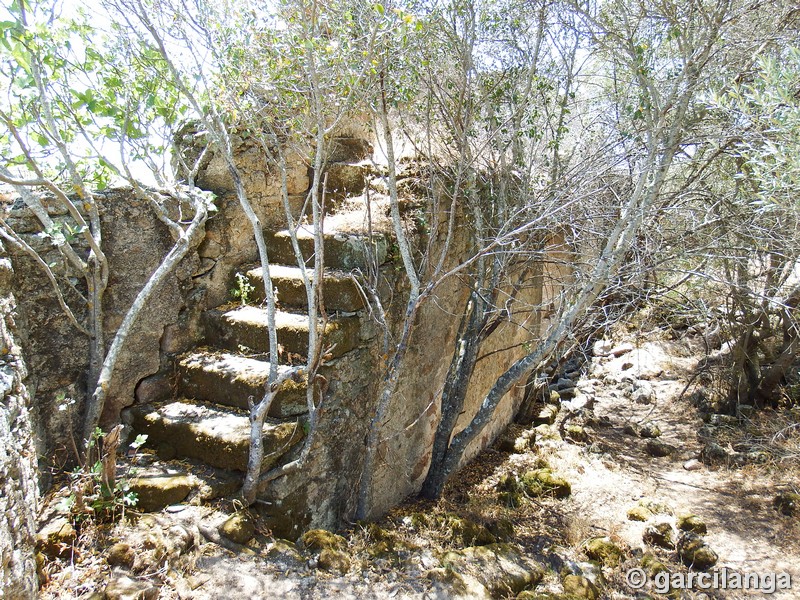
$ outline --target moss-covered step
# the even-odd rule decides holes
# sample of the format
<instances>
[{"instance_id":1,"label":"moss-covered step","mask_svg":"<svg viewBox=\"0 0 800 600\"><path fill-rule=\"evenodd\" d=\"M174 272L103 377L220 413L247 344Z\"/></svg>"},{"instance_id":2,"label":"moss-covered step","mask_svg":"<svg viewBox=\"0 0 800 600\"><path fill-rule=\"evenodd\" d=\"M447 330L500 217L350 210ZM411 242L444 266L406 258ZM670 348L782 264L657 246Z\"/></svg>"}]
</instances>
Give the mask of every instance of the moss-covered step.
<instances>
[{"instance_id":1,"label":"moss-covered step","mask_svg":"<svg viewBox=\"0 0 800 600\"><path fill-rule=\"evenodd\" d=\"M269 353L269 332L267 312L265 308L247 305L229 309L216 309L207 311L204 315L206 338L209 345L239 352L243 347L254 352ZM308 352L309 319L306 314L277 311L275 317L278 343L284 352L306 356ZM359 341L360 324L358 317L330 317L325 327L322 343L324 348L333 347L330 353L334 357L338 357L356 347Z\"/></svg>"},{"instance_id":2,"label":"moss-covered step","mask_svg":"<svg viewBox=\"0 0 800 600\"><path fill-rule=\"evenodd\" d=\"M134 431L148 436L147 445L169 444L177 457L196 458L213 467L245 472L249 454L250 428L249 420L245 412L183 399L160 405L139 405L128 409ZM276 464L280 458L305 436L302 424L296 421L278 422L272 420L264 424L263 435L265 454L263 468L267 469Z\"/></svg>"},{"instance_id":3,"label":"moss-covered step","mask_svg":"<svg viewBox=\"0 0 800 600\"><path fill-rule=\"evenodd\" d=\"M326 269L323 278L323 295L326 311L334 311L355 312L364 308L364 303L362 295L354 279L347 273L340 271ZM291 307L307 307L307 298L301 270L297 267L292 267L281 265L270 265L270 275L277 292L278 301L282 306ZM257 302L264 300L264 286L262 269L258 267L247 271L247 277L255 288L250 298Z\"/></svg>"},{"instance_id":4,"label":"moss-covered step","mask_svg":"<svg viewBox=\"0 0 800 600\"><path fill-rule=\"evenodd\" d=\"M342 232L329 229L335 227L335 215L326 219L325 232L323 236L324 252L324 263L326 267L347 271L358 268L364 269L368 264L375 263L380 266L387 260L389 247L387 236L383 234L373 234L372 237L363 233ZM265 231L265 235L270 263L298 266L291 240L291 234L287 229L275 232ZM307 265L312 265L315 250L313 230L305 225L297 230L298 245Z\"/></svg>"},{"instance_id":5,"label":"moss-covered step","mask_svg":"<svg viewBox=\"0 0 800 600\"><path fill-rule=\"evenodd\" d=\"M138 498L136 509L146 512L158 511L169 505L192 501L196 499L205 502L235 494L242 484L243 477L241 472L214 468L198 460L184 457L180 460L161 460L162 455L176 456L174 448L169 442L153 443L152 447L149 442L145 444L146 451L140 451L133 459L118 464L117 481L126 480L131 491L137 494Z\"/></svg>"},{"instance_id":6,"label":"moss-covered step","mask_svg":"<svg viewBox=\"0 0 800 600\"><path fill-rule=\"evenodd\" d=\"M247 409L249 405L248 399L252 397L255 402L260 401L265 392L265 385L269 376L270 363L236 354L206 349L199 349L180 356L177 363L178 381L177 386L178 396L206 401L226 406ZM306 390L305 382L297 383L288 379L283 383L270 408L269 416L275 418L285 418L298 416L307 413ZM290 367L278 366L279 372Z\"/></svg>"}]
</instances>

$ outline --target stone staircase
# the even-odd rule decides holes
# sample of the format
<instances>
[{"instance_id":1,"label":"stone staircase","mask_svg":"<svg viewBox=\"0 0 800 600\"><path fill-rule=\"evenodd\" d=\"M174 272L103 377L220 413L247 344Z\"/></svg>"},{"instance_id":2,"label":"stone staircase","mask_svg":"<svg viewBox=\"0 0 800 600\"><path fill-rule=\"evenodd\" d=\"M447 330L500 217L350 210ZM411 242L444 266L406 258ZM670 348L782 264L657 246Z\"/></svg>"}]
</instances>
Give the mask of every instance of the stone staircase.
<instances>
[{"instance_id":1,"label":"stone staircase","mask_svg":"<svg viewBox=\"0 0 800 600\"><path fill-rule=\"evenodd\" d=\"M203 338L194 349L176 357L172 397L127 408L122 419L132 428L133 435L147 434L146 447L157 454L147 453L131 487L145 497L150 510L157 506L181 502L194 495L204 501L233 493L240 486L248 460L250 431L248 401L262 399L270 368L268 325L262 269L244 266L239 270L254 288L246 303L229 303L206 311L201 319ZM324 371L326 377L335 372L337 359L366 342L361 320L365 309L362 292L351 273L356 268L364 269L368 262L379 265L387 259L388 236L375 233L371 238L352 224L360 218L351 214L331 215L325 220L323 299L328 318L322 340L323 348L332 347ZM278 309L275 319L281 364L278 369L288 369L291 362L303 361L308 351L308 318L305 289L292 246L290 232L286 231L265 231L273 285L277 289ZM305 437L306 384L288 380L272 404L263 431L265 454L263 470L290 459ZM307 265L313 265L314 241L310 229L302 226L297 233L300 248ZM363 191L365 183L358 184L351 175L343 192L346 198ZM338 163L340 174L347 174L346 163Z\"/></svg>"}]
</instances>

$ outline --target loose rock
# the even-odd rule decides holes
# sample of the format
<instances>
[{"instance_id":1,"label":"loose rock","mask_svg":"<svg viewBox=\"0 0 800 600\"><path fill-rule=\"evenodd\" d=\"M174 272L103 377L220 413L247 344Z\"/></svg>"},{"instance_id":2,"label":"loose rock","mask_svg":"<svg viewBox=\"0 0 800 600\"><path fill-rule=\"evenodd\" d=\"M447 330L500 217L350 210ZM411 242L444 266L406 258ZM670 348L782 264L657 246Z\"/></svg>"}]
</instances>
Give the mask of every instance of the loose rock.
<instances>
[{"instance_id":1,"label":"loose rock","mask_svg":"<svg viewBox=\"0 0 800 600\"><path fill-rule=\"evenodd\" d=\"M643 541L649 545L656 546L667 549L674 549L674 544L672 536L672 526L667 522L663 522L657 524L651 525L646 528L643 534Z\"/></svg>"},{"instance_id":2,"label":"loose rock","mask_svg":"<svg viewBox=\"0 0 800 600\"><path fill-rule=\"evenodd\" d=\"M574 399L577 395L577 388L573 387L569 387L571 388L560 389L559 394L562 400L569 400Z\"/></svg>"},{"instance_id":3,"label":"loose rock","mask_svg":"<svg viewBox=\"0 0 800 600\"><path fill-rule=\"evenodd\" d=\"M468 519L455 515L446 515L445 519L443 524L452 532L452 537L459 539L466 546L481 546L495 543L498 540L489 531L486 527Z\"/></svg>"},{"instance_id":4,"label":"loose rock","mask_svg":"<svg viewBox=\"0 0 800 600\"><path fill-rule=\"evenodd\" d=\"M642 557L640 561L641 566L645 569L648 575L652 578L657 574L668 570L665 564L658 560L652 552L646 552Z\"/></svg>"},{"instance_id":5,"label":"loose rock","mask_svg":"<svg viewBox=\"0 0 800 600\"><path fill-rule=\"evenodd\" d=\"M525 473L521 478L521 482L524 492L531 497L537 497L545 495L551 495L556 498L562 499L568 497L571 493L571 486L567 480L562 477L555 474L548 468L542 468Z\"/></svg>"},{"instance_id":6,"label":"loose rock","mask_svg":"<svg viewBox=\"0 0 800 600\"><path fill-rule=\"evenodd\" d=\"M697 459L690 459L684 463L683 468L688 471L693 471L698 470L702 468L702 463Z\"/></svg>"},{"instance_id":7,"label":"loose rock","mask_svg":"<svg viewBox=\"0 0 800 600\"><path fill-rule=\"evenodd\" d=\"M800 514L800 494L785 492L777 495L773 501L773 505L777 511L786 516L795 516Z\"/></svg>"},{"instance_id":8,"label":"loose rock","mask_svg":"<svg viewBox=\"0 0 800 600\"><path fill-rule=\"evenodd\" d=\"M195 486L194 480L187 475L162 475L164 476L144 477L133 478L130 483L130 489L138 495L137 509L147 512L159 511L170 505L182 502Z\"/></svg>"},{"instance_id":9,"label":"loose rock","mask_svg":"<svg viewBox=\"0 0 800 600\"><path fill-rule=\"evenodd\" d=\"M515 529L512 521L508 519L503 519L501 518L486 525L487 530L498 540L507 542L512 540L515 536Z\"/></svg>"},{"instance_id":10,"label":"loose rock","mask_svg":"<svg viewBox=\"0 0 800 600\"><path fill-rule=\"evenodd\" d=\"M427 571L424 576L433 582L435 587L443 586L447 589L442 591L442 596L435 596L448 598L461 599L490 600L492 596L487 588L476 578L470 575L456 572L451 569L443 568L438 568Z\"/></svg>"},{"instance_id":11,"label":"loose rock","mask_svg":"<svg viewBox=\"0 0 800 600\"><path fill-rule=\"evenodd\" d=\"M298 551L295 545L288 540L276 539L270 546L265 555L270 559L275 560L283 563L292 568L299 568L304 562L303 556Z\"/></svg>"},{"instance_id":12,"label":"loose rock","mask_svg":"<svg viewBox=\"0 0 800 600\"><path fill-rule=\"evenodd\" d=\"M348 555L341 551L329 548L325 548L320 553L317 563L318 568L328 571L333 572L335 571L345 575L350 569L351 563Z\"/></svg>"},{"instance_id":13,"label":"loose rock","mask_svg":"<svg viewBox=\"0 0 800 600\"><path fill-rule=\"evenodd\" d=\"M510 508L515 508L519 506L522 500L523 487L517 478L513 473L507 473L501 476L495 488L498 492L498 502L501 504Z\"/></svg>"},{"instance_id":14,"label":"loose rock","mask_svg":"<svg viewBox=\"0 0 800 600\"><path fill-rule=\"evenodd\" d=\"M632 424L628 423L627 423L623 426L622 431L623 433L630 436L638 437L638 433L636 429Z\"/></svg>"},{"instance_id":15,"label":"loose rock","mask_svg":"<svg viewBox=\"0 0 800 600\"><path fill-rule=\"evenodd\" d=\"M635 347L630 343L622 343L612 349L607 353L616 358L617 358L633 351Z\"/></svg>"},{"instance_id":16,"label":"loose rock","mask_svg":"<svg viewBox=\"0 0 800 600\"><path fill-rule=\"evenodd\" d=\"M600 591L595 584L585 577L576 575L568 575L564 578L562 583L565 595L576 598L590 600L598 600L600 597Z\"/></svg>"},{"instance_id":17,"label":"loose rock","mask_svg":"<svg viewBox=\"0 0 800 600\"><path fill-rule=\"evenodd\" d=\"M341 536L322 529L314 529L306 532L301 538L301 542L302 546L311 551L320 551L326 549L331 549L342 550L346 548L347 544L346 540Z\"/></svg>"},{"instance_id":18,"label":"loose rock","mask_svg":"<svg viewBox=\"0 0 800 600\"><path fill-rule=\"evenodd\" d=\"M701 461L706 464L714 464L726 462L728 461L730 453L720 445L715 442L708 441L701 451L700 458Z\"/></svg>"},{"instance_id":19,"label":"loose rock","mask_svg":"<svg viewBox=\"0 0 800 600\"><path fill-rule=\"evenodd\" d=\"M106 561L111 567L118 566L128 568L132 568L136 558L136 554L134 550L128 543L118 542L108 548L106 556Z\"/></svg>"},{"instance_id":20,"label":"loose rock","mask_svg":"<svg viewBox=\"0 0 800 600\"><path fill-rule=\"evenodd\" d=\"M586 443L590 440L589 436L583 426L573 424L572 425L568 425L565 429L568 438L576 442Z\"/></svg>"},{"instance_id":21,"label":"loose rock","mask_svg":"<svg viewBox=\"0 0 800 600\"><path fill-rule=\"evenodd\" d=\"M677 522L678 529L700 535L703 535L707 533L707 525L698 515L691 514L678 515Z\"/></svg>"},{"instance_id":22,"label":"loose rock","mask_svg":"<svg viewBox=\"0 0 800 600\"><path fill-rule=\"evenodd\" d=\"M549 403L548 405L544 406L533 421L535 425L552 425L556 420L559 410L557 406Z\"/></svg>"},{"instance_id":23,"label":"loose rock","mask_svg":"<svg viewBox=\"0 0 800 600\"><path fill-rule=\"evenodd\" d=\"M661 436L661 432L660 428L656 425L651 423L642 426L639 431L639 436L643 438L650 439L656 438Z\"/></svg>"},{"instance_id":24,"label":"loose rock","mask_svg":"<svg viewBox=\"0 0 800 600\"><path fill-rule=\"evenodd\" d=\"M158 598L159 592L158 587L152 585L148 582L143 580L136 580L124 575L117 575L108 583L105 589L105 596L107 600L154 600Z\"/></svg>"},{"instance_id":25,"label":"loose rock","mask_svg":"<svg viewBox=\"0 0 800 600\"><path fill-rule=\"evenodd\" d=\"M734 427L738 426L739 422L736 417L724 414L711 414L708 418L708 424L717 427Z\"/></svg>"},{"instance_id":26,"label":"loose rock","mask_svg":"<svg viewBox=\"0 0 800 600\"><path fill-rule=\"evenodd\" d=\"M556 384L559 393L560 391L575 388L577 384L574 380L567 378L559 378Z\"/></svg>"},{"instance_id":27,"label":"loose rock","mask_svg":"<svg viewBox=\"0 0 800 600\"><path fill-rule=\"evenodd\" d=\"M219 528L219 533L237 544L245 545L255 536L255 525L249 515L244 512L238 512L227 519Z\"/></svg>"},{"instance_id":28,"label":"loose rock","mask_svg":"<svg viewBox=\"0 0 800 600\"><path fill-rule=\"evenodd\" d=\"M655 398L655 393L652 386L648 382L642 381L637 381L634 386L631 398L635 403L647 405L652 403Z\"/></svg>"},{"instance_id":29,"label":"loose rock","mask_svg":"<svg viewBox=\"0 0 800 600\"><path fill-rule=\"evenodd\" d=\"M651 456L659 458L668 456L674 453L675 448L668 444L658 439L649 439L645 446L646 453Z\"/></svg>"},{"instance_id":30,"label":"loose rock","mask_svg":"<svg viewBox=\"0 0 800 600\"><path fill-rule=\"evenodd\" d=\"M689 533L684 533L680 538L677 545L678 555L683 563L691 568L704 571L714 566L718 560L718 555L706 544L704 540L695 534Z\"/></svg>"},{"instance_id":31,"label":"loose rock","mask_svg":"<svg viewBox=\"0 0 800 600\"><path fill-rule=\"evenodd\" d=\"M624 555L624 550L608 537L598 537L588 540L586 543L584 549L588 557L601 563L606 566L613 567L618 566Z\"/></svg>"},{"instance_id":32,"label":"loose rock","mask_svg":"<svg viewBox=\"0 0 800 600\"><path fill-rule=\"evenodd\" d=\"M659 514L672 515L673 513L672 509L668 505L664 503L652 500L647 499L643 499L639 501L639 505L644 507L648 509L651 513L655 514Z\"/></svg>"},{"instance_id":33,"label":"loose rock","mask_svg":"<svg viewBox=\"0 0 800 600\"><path fill-rule=\"evenodd\" d=\"M477 579L489 590L493 597L506 597L510 594L516 594L537 584L542 578L544 574L543 568L536 564L529 563L514 547L507 544L493 544L491 545L466 548L462 551L446 553L441 560L445 567L450 567L461 574L471 575Z\"/></svg>"},{"instance_id":34,"label":"loose rock","mask_svg":"<svg viewBox=\"0 0 800 600\"><path fill-rule=\"evenodd\" d=\"M36 541L36 546L37 550L52 558L63 558L69 556L72 551L72 547L77 537L77 533L68 519L62 516L59 516L46 523L37 536Z\"/></svg>"},{"instance_id":35,"label":"loose rock","mask_svg":"<svg viewBox=\"0 0 800 600\"><path fill-rule=\"evenodd\" d=\"M631 508L627 510L627 516L628 520L635 521L639 521L644 522L651 518L653 514L650 510L643 506L638 505Z\"/></svg>"}]
</instances>

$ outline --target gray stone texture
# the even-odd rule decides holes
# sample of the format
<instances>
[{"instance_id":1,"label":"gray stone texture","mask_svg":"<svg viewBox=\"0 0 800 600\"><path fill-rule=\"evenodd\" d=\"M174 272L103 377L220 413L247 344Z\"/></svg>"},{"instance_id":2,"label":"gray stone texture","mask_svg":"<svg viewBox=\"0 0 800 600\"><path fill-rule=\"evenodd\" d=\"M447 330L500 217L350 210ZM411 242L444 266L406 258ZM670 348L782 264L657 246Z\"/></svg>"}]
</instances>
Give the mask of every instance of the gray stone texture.
<instances>
[{"instance_id":1,"label":"gray stone texture","mask_svg":"<svg viewBox=\"0 0 800 600\"><path fill-rule=\"evenodd\" d=\"M15 341L16 327L13 316L14 299L10 292L12 278L11 265L9 259L0 259L0 598L20 600L36 598L38 587L34 554L34 538L36 531L36 514L39 497L35 454L30 420L31 402L23 382L27 372L19 348Z\"/></svg>"}]
</instances>

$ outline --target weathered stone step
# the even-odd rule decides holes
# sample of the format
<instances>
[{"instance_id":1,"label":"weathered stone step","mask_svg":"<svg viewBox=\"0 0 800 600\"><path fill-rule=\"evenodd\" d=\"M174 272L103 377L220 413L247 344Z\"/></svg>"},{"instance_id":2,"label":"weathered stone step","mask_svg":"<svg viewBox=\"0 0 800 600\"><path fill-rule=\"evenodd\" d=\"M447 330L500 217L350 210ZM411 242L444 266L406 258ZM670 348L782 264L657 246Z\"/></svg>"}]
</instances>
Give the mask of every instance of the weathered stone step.
<instances>
[{"instance_id":1,"label":"weathered stone step","mask_svg":"<svg viewBox=\"0 0 800 600\"><path fill-rule=\"evenodd\" d=\"M358 286L351 276L343 272L326 269L324 273L323 294L326 311L333 311L355 312L364 308L364 301ZM270 273L273 283L278 293L278 301L282 306L295 307L307 307L307 298L300 268L281 265L270 265ZM247 271L247 275L254 287L253 300L258 301L264 301L264 289L262 269L258 267ZM309 277L312 272L308 270Z\"/></svg>"},{"instance_id":2,"label":"weathered stone step","mask_svg":"<svg viewBox=\"0 0 800 600\"><path fill-rule=\"evenodd\" d=\"M205 502L235 494L242 484L243 478L241 472L214 468L196 459L183 457L180 461L158 458L162 456L175 456L175 450L169 442L152 443L148 441L145 445L146 450L140 452L132 459L125 459L118 463L117 478L127 478L131 489L139 498L135 509L147 512L158 511L169 505L197 501ZM158 457L151 450L157 451Z\"/></svg>"},{"instance_id":3,"label":"weathered stone step","mask_svg":"<svg viewBox=\"0 0 800 600\"><path fill-rule=\"evenodd\" d=\"M138 405L127 409L135 432L148 435L147 445L169 445L177 457L196 458L213 467L230 470L246 471L249 453L249 438L250 428L248 416L240 411L183 399L161 405ZM263 434L265 453L263 468L269 469L298 442L304 437L303 425L298 421L280 422L272 421L264 424Z\"/></svg>"},{"instance_id":4,"label":"weathered stone step","mask_svg":"<svg viewBox=\"0 0 800 600\"><path fill-rule=\"evenodd\" d=\"M383 264L387 260L389 246L387 237L382 234L373 234L372 238L363 233L348 233L334 230L336 215L326 218L324 238L324 265L329 268L348 271L358 268L364 269L371 261L372 255L377 266ZM296 266L297 262L291 242L291 236L288 230L276 231L278 232L265 231L265 235L270 263ZM298 244L307 265L312 265L315 250L313 230L308 226L302 226L297 231Z\"/></svg>"},{"instance_id":5,"label":"weathered stone step","mask_svg":"<svg viewBox=\"0 0 800 600\"><path fill-rule=\"evenodd\" d=\"M268 362L254 359L235 354L200 349L183 355L179 359L177 364L178 376L178 395L232 407L248 409L248 397L253 397L254 401L260 401L265 391L264 386L268 379L270 366ZM286 418L301 415L307 411L305 383L297 383L288 379L282 386L271 406L268 416L276 418ZM290 368L287 366L279 366L279 371Z\"/></svg>"},{"instance_id":6,"label":"weathered stone step","mask_svg":"<svg viewBox=\"0 0 800 600\"><path fill-rule=\"evenodd\" d=\"M334 200L350 196L357 196L363 194L373 167L366 161L360 163L344 162L331 162L325 168L321 183L321 187L327 194L326 198Z\"/></svg>"},{"instance_id":7,"label":"weathered stone step","mask_svg":"<svg viewBox=\"0 0 800 600\"><path fill-rule=\"evenodd\" d=\"M269 353L269 333L267 309L253 306L240 306L230 310L218 309L207 311L204 316L207 341L209 345L235 351L242 346L254 352ZM309 320L306 314L277 311L275 317L278 343L285 352L306 356L308 351ZM331 355L338 357L354 348L358 345L360 324L358 317L330 317L326 325L322 342L324 347L334 346Z\"/></svg>"}]
</instances>

